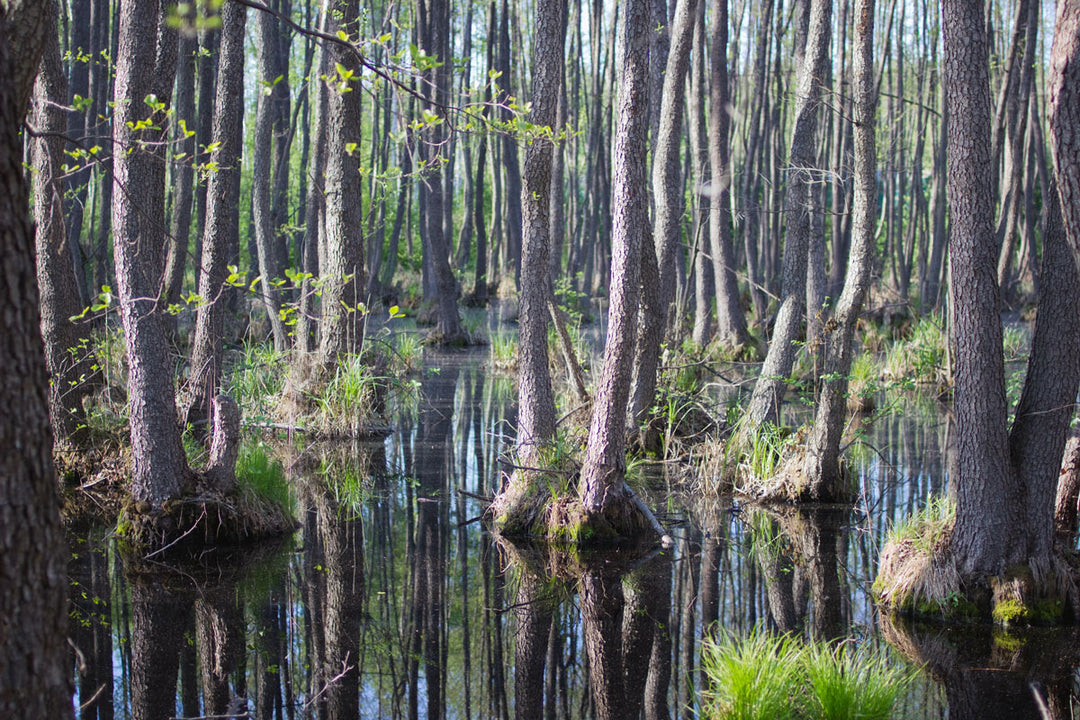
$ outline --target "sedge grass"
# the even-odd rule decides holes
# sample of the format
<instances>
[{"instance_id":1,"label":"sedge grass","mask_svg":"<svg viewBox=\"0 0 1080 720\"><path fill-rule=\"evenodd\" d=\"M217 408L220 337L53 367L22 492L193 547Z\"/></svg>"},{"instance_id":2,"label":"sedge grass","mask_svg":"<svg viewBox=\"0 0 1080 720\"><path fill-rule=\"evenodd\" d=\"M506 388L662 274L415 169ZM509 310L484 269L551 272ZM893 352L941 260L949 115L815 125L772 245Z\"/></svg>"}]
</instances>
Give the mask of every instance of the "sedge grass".
<instances>
[{"instance_id":1,"label":"sedge grass","mask_svg":"<svg viewBox=\"0 0 1080 720\"><path fill-rule=\"evenodd\" d=\"M916 673L890 661L884 652L846 644L836 645L821 641L801 643L789 635L778 636L756 628L749 636L740 638L728 633L704 645L702 662L709 681L702 698L702 717L708 720L886 720Z\"/></svg>"}]
</instances>

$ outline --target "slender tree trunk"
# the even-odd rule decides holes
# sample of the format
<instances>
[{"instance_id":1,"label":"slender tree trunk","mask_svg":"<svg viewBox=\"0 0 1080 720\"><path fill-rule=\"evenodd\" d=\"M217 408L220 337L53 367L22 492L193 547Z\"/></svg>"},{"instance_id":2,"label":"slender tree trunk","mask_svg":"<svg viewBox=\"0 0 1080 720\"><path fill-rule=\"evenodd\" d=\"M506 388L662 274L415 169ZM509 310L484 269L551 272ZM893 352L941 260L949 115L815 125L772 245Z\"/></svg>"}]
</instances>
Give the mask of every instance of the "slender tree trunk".
<instances>
[{"instance_id":1,"label":"slender tree trunk","mask_svg":"<svg viewBox=\"0 0 1080 720\"><path fill-rule=\"evenodd\" d=\"M647 0L627 0L621 39L623 54L623 78L619 94L618 124L615 136L612 202L612 254L608 325L603 364L597 383L585 459L579 484L584 526L609 527L617 533L631 533L642 526L656 530L656 521L625 485L625 427L632 369L638 309L640 256L643 234L648 232L648 187L645 175L648 119L648 4Z\"/></svg>"},{"instance_id":2,"label":"slender tree trunk","mask_svg":"<svg viewBox=\"0 0 1080 720\"><path fill-rule=\"evenodd\" d=\"M177 121L174 127L173 154L181 156L174 166L175 179L169 242L165 270L165 295L169 306L180 303L189 250L193 202L194 168L196 146L195 137L196 120L195 113L195 78L197 41L194 37L186 34L180 38L178 46L177 83L175 108ZM176 324L175 319L169 322L170 330L175 334Z\"/></svg>"},{"instance_id":3,"label":"slender tree trunk","mask_svg":"<svg viewBox=\"0 0 1080 720\"><path fill-rule=\"evenodd\" d=\"M785 383L794 364L798 337L804 314L807 258L811 222L809 189L815 156L814 142L830 31L832 0L813 0L810 12L806 61L798 66L798 88L784 208L786 227L783 260L783 287L780 307L773 337L747 412L752 426L778 422L780 406L786 389Z\"/></svg>"},{"instance_id":4,"label":"slender tree trunk","mask_svg":"<svg viewBox=\"0 0 1080 720\"><path fill-rule=\"evenodd\" d=\"M34 170L33 181L38 283L40 294L41 332L45 348L45 358L50 377L49 404L54 440L57 445L80 444L86 437L85 413L83 403L93 386L90 350L88 344L90 324L82 320L78 325L70 319L79 315L83 307L77 294L76 269L73 263L64 224L64 197L62 181L63 145L61 137L67 123L62 107L69 101L56 32L48 32L45 39L45 48L33 98L33 127L42 135L30 141L30 162Z\"/></svg>"},{"instance_id":5,"label":"slender tree trunk","mask_svg":"<svg viewBox=\"0 0 1080 720\"><path fill-rule=\"evenodd\" d=\"M241 119L246 7L234 2L227 2L222 9L221 40L213 130L214 143L220 143L211 157L218 169L210 176L207 188L207 220L198 284L201 303L197 312L184 417L186 423L194 425L206 420L208 428L212 425L211 402L219 392L222 372L224 321L226 306L228 266L239 240L239 228L233 211L239 204L235 177L239 175L242 146Z\"/></svg>"},{"instance_id":6,"label":"slender tree trunk","mask_svg":"<svg viewBox=\"0 0 1080 720\"><path fill-rule=\"evenodd\" d=\"M364 302L364 255L361 160L360 147L363 120L361 102L363 95L359 82L361 67L356 55L335 44L327 46L328 69L342 67L332 75L327 93L325 179L325 238L319 238L327 249L319 270L324 283L321 302L322 314L319 351L324 361L331 361L342 353L354 353L360 350L364 330L363 313L359 306ZM351 42L359 42L359 0L325 0L323 10L329 34L346 34Z\"/></svg>"},{"instance_id":7,"label":"slender tree trunk","mask_svg":"<svg viewBox=\"0 0 1080 720\"><path fill-rule=\"evenodd\" d=\"M271 325L275 350L281 352L288 348L289 342L285 326L280 314L281 300L279 291L273 281L281 277L284 269L276 242L280 218L275 218L271 201L271 183L277 183L286 168L275 164L271 174L271 166L284 143L284 138L275 133L275 123L280 126L278 89L279 79L287 76L278 72L279 38L277 19L267 12L259 12L256 18L258 46L259 88L254 132L252 202L262 299Z\"/></svg>"},{"instance_id":8,"label":"slender tree trunk","mask_svg":"<svg viewBox=\"0 0 1080 720\"><path fill-rule=\"evenodd\" d=\"M855 44L853 60L854 93L852 121L854 125L853 234L850 259L843 291L837 304L835 314L825 331L822 385L815 422L809 441L803 470L810 482L808 497L828 502L846 500L850 490L844 484L839 461L840 445L844 430L855 327L869 286L875 247L876 205L877 201L875 123L877 100L873 61L875 0L855 0Z\"/></svg>"},{"instance_id":9,"label":"slender tree trunk","mask_svg":"<svg viewBox=\"0 0 1080 720\"><path fill-rule=\"evenodd\" d=\"M162 303L159 299L164 239L163 193L164 189L161 159L140 146L140 142L160 140L160 130L136 130L140 121L162 122L159 113L151 111L143 101L152 91L153 76L145 70L153 66L158 26L162 13L156 2L125 0L120 4L120 35L116 69L114 134L114 184L112 218L117 284L129 371L128 387L132 457L132 496L158 510L165 500L178 496L190 477L178 427L174 397L172 366L164 333Z\"/></svg>"},{"instance_id":10,"label":"slender tree trunk","mask_svg":"<svg viewBox=\"0 0 1080 720\"><path fill-rule=\"evenodd\" d=\"M552 142L538 138L527 147L522 178L521 203L523 219L519 322L519 409L517 443L519 456L526 461L533 459L537 445L549 442L555 434L555 409L548 363L548 320L547 301L551 244L550 227L550 201L552 158L555 148ZM566 18L561 0L551 0L538 8L535 32L530 122L535 126L552 128L555 124L564 60Z\"/></svg>"},{"instance_id":11,"label":"slender tree trunk","mask_svg":"<svg viewBox=\"0 0 1080 720\"><path fill-rule=\"evenodd\" d=\"M712 79L710 94L709 152L712 175L710 212L710 244L712 253L717 294L717 312L718 334L721 342L733 347L746 346L750 341L735 274L735 256L732 241L730 127L728 60L728 4L722 0L714 4L712 23L712 42L710 66Z\"/></svg>"}]
</instances>

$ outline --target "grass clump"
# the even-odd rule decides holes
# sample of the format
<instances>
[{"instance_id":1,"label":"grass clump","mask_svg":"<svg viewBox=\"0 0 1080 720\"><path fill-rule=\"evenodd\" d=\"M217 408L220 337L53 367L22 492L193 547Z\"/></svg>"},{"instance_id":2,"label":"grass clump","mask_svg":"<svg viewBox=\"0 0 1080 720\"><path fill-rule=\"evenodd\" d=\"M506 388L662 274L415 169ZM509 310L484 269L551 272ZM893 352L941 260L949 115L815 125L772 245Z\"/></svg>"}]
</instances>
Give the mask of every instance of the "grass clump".
<instances>
[{"instance_id":1,"label":"grass clump","mask_svg":"<svg viewBox=\"0 0 1080 720\"><path fill-rule=\"evenodd\" d=\"M807 646L802 655L807 679L811 690L806 699L807 710L806 717L828 720L856 719L863 720L885 720L890 717L900 694L916 674L889 662L884 654L845 644L834 647L818 643Z\"/></svg>"},{"instance_id":2,"label":"grass clump","mask_svg":"<svg viewBox=\"0 0 1080 720\"><path fill-rule=\"evenodd\" d=\"M943 319L936 315L929 315L921 318L913 325L906 337L892 345L886 353L884 374L887 379L898 381L907 381L939 387L947 387L950 383L945 364L948 339Z\"/></svg>"},{"instance_id":3,"label":"grass clump","mask_svg":"<svg viewBox=\"0 0 1080 720\"><path fill-rule=\"evenodd\" d=\"M283 464L272 456L269 446L262 442L242 444L239 450L236 466L236 477L240 495L248 495L281 507L291 515L295 515L296 499L287 480Z\"/></svg>"},{"instance_id":4,"label":"grass clump","mask_svg":"<svg viewBox=\"0 0 1080 720\"><path fill-rule=\"evenodd\" d=\"M505 333L499 332L490 337L490 356L492 366L497 369L511 372L517 368L518 356L517 336Z\"/></svg>"},{"instance_id":5,"label":"grass clump","mask_svg":"<svg viewBox=\"0 0 1080 720\"><path fill-rule=\"evenodd\" d=\"M838 646L823 642L799 643L789 636L777 636L756 629L748 637L738 638L729 634L704 646L703 664L710 681L709 689L703 692L703 717L709 720L847 720L885 720L890 717L897 700L915 674L889 662L884 653L844 644Z\"/></svg>"},{"instance_id":6,"label":"grass clump","mask_svg":"<svg viewBox=\"0 0 1080 720\"><path fill-rule=\"evenodd\" d=\"M886 610L923 615L941 614L952 616L965 616L969 609L961 596L959 571L948 550L956 515L956 503L948 497L930 498L921 511L895 525L889 532L881 554L880 568L872 590L875 598Z\"/></svg>"},{"instance_id":7,"label":"grass clump","mask_svg":"<svg viewBox=\"0 0 1080 720\"><path fill-rule=\"evenodd\" d=\"M730 634L704 646L702 662L711 682L703 694L703 716L711 720L782 720L798 718L793 696L801 683L801 649L790 636L774 636L764 632L754 631L747 638L739 639Z\"/></svg>"}]
</instances>

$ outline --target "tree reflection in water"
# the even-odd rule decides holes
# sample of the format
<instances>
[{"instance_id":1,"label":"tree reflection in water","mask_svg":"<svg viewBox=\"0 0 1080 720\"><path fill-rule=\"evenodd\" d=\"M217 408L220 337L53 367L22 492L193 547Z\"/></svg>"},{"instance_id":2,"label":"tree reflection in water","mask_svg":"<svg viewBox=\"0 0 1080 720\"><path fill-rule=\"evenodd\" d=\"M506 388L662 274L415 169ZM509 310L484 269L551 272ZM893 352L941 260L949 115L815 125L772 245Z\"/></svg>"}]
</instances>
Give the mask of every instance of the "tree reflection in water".
<instances>
[{"instance_id":1,"label":"tree reflection in water","mask_svg":"<svg viewBox=\"0 0 1080 720\"><path fill-rule=\"evenodd\" d=\"M877 548L889 524L945 489L950 423L933 405L913 405L877 420L849 457L864 496L857 509L763 510L732 506L729 499L673 496L663 474L641 495L664 510L676 547L643 561L624 552L561 561L505 549L476 521L499 482L500 457L514 413L513 381L487 371L476 353L429 353L416 400L393 409L394 433L384 441L330 445L281 442L278 448L296 495L300 531L280 548L223 549L186 563L121 559L99 529L75 539L72 566L73 645L81 719L193 717L232 712L277 720L337 718L693 718L701 711L697 697L707 685L699 663L702 642L716 632L746 633L757 624L807 637L884 643L867 590L876 570ZM1004 707L1031 714L1033 681L1057 718L1075 703L1067 678L1079 662L1066 651L1071 635L1051 633L1027 641L1016 656L1012 639L997 640L997 660L970 660L951 671L929 651L908 655L911 662L931 662L896 714L906 718L943 717L948 700L950 717L1004 717ZM1065 663L1047 672L1034 663L1058 657ZM1004 667L1025 668L1020 676L1003 674Z\"/></svg>"}]
</instances>

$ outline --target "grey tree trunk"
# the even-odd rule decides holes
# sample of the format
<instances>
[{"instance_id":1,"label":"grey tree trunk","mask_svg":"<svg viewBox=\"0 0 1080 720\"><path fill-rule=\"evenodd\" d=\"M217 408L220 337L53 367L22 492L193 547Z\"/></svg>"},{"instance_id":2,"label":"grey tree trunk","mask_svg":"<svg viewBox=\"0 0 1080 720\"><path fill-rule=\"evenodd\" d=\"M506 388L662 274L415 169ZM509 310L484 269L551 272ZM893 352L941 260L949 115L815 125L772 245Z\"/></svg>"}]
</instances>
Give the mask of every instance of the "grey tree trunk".
<instances>
[{"instance_id":1,"label":"grey tree trunk","mask_svg":"<svg viewBox=\"0 0 1080 720\"><path fill-rule=\"evenodd\" d=\"M228 270L233 248L238 245L239 229L233 209L240 203L234 176L239 176L242 145L241 121L243 101L241 86L244 68L244 43L247 6L228 1L222 8L221 38L213 128L213 141L220 144L210 158L219 167L209 178L207 189L207 216L197 291L202 301L197 312L184 416L186 423L212 425L211 402L218 393L221 381Z\"/></svg>"},{"instance_id":2,"label":"grey tree trunk","mask_svg":"<svg viewBox=\"0 0 1080 720\"><path fill-rule=\"evenodd\" d=\"M770 346L747 411L751 427L778 422L780 405L786 390L785 384L794 364L798 337L804 314L808 248L811 229L810 197L809 188L816 156L815 139L827 50L829 43L832 0L813 0L810 12L805 61L798 66L798 85L784 208L786 226L783 256L783 284L780 306Z\"/></svg>"},{"instance_id":3,"label":"grey tree trunk","mask_svg":"<svg viewBox=\"0 0 1080 720\"><path fill-rule=\"evenodd\" d=\"M551 174L554 143L538 137L526 149L521 195L521 204L523 217L519 323L519 408L517 446L520 458L527 460L533 457L537 446L550 441L555 435L555 408L549 369L547 333L549 316L547 303L551 246L550 219ZM528 121L537 127L555 127L564 61L566 22L561 0L553 0L538 6L533 49L531 107Z\"/></svg>"},{"instance_id":4,"label":"grey tree trunk","mask_svg":"<svg viewBox=\"0 0 1080 720\"><path fill-rule=\"evenodd\" d=\"M327 71L340 66L353 75L351 80L345 80L338 71L331 75L332 80L327 92L325 180L325 238L320 239L326 249L319 272L325 283L321 299L322 315L319 353L325 361L331 361L340 354L358 352L362 342L364 323L359 305L364 302L364 254L361 160L360 150L350 151L350 143L359 148L362 132L362 93L359 83L361 69L357 55L335 44L324 49L328 56ZM323 7L329 34L345 33L353 43L359 41L359 0L325 0Z\"/></svg>"},{"instance_id":5,"label":"grey tree trunk","mask_svg":"<svg viewBox=\"0 0 1080 720\"><path fill-rule=\"evenodd\" d=\"M119 41L116 68L113 138L114 153L112 207L115 269L129 371L128 394L132 456L132 497L158 510L165 500L178 496L190 477L178 427L174 396L173 373L163 326L163 303L159 295L163 268L164 226L163 206L164 182L161 159L139 145L160 140L160 131L135 129L142 120L162 121L159 113L150 110L143 101L153 90L153 76L146 69L154 66L158 27L162 12L158 2L125 0L120 4Z\"/></svg>"},{"instance_id":6,"label":"grey tree trunk","mask_svg":"<svg viewBox=\"0 0 1080 720\"><path fill-rule=\"evenodd\" d=\"M195 75L197 43L195 37L184 34L180 39L178 47L177 82L175 109L177 121L175 125L172 151L184 157L174 165L174 192L168 249L165 270L165 296L170 305L180 303L189 250L193 201L194 171L192 165L196 148L194 133L196 128L195 105ZM175 319L169 323L171 331L175 333Z\"/></svg>"},{"instance_id":7,"label":"grey tree trunk","mask_svg":"<svg viewBox=\"0 0 1080 720\"><path fill-rule=\"evenodd\" d=\"M714 4L712 20L712 43L710 65L712 80L710 95L709 155L712 175L710 211L710 244L713 260L716 289L718 335L721 342L732 347L747 346L750 341L745 315L742 309L735 273L735 257L732 240L729 84L727 55L728 51L728 22L727 1L721 0ZM827 47L828 35L822 41ZM824 23L828 24L830 19L826 16Z\"/></svg>"},{"instance_id":8,"label":"grey tree trunk","mask_svg":"<svg viewBox=\"0 0 1080 720\"><path fill-rule=\"evenodd\" d=\"M69 101L56 32L48 32L45 38L45 48L33 98L33 126L41 135L30 141L30 163L34 169L33 182L38 284L40 293L41 333L44 341L46 365L50 375L49 404L54 440L59 445L73 443L77 446L85 439L86 431L83 401L93 387L93 375L88 344L90 323L82 320L78 326L70 318L81 314L82 306L77 293L76 270L71 255L64 224L63 149L62 135L66 127L64 105Z\"/></svg>"},{"instance_id":9,"label":"grey tree trunk","mask_svg":"<svg viewBox=\"0 0 1080 720\"><path fill-rule=\"evenodd\" d=\"M623 64L613 158L611 283L609 293L608 330L602 367L597 381L585 459L579 483L584 527L609 528L626 533L646 527L653 531L658 528L655 519L636 499L625 484L626 412L631 380L638 311L640 257L644 234L650 231L648 220L648 187L645 172L646 165L648 118L648 32L649 12L647 0L629 0L624 6L625 18L621 35Z\"/></svg>"},{"instance_id":10,"label":"grey tree trunk","mask_svg":"<svg viewBox=\"0 0 1080 720\"><path fill-rule=\"evenodd\" d=\"M1050 72L1047 92L1050 110L1051 145L1066 235L1075 258L1080 264L1080 140L1077 136L1077 130L1080 126L1080 3L1075 0L1063 0L1057 4L1055 33L1051 54Z\"/></svg>"},{"instance_id":11,"label":"grey tree trunk","mask_svg":"<svg viewBox=\"0 0 1080 720\"><path fill-rule=\"evenodd\" d=\"M59 514L48 409L48 379L38 317L38 293L34 265L34 243L23 176L23 151L19 130L30 89L11 82L34 77L46 33L56 29L45 20L29 27L4 21L14 16L10 1L0 15L0 248L6 268L0 275L0 296L10 299L0 319L0 401L7 410L0 421L0 447L5 448L0 464L0 576L6 579L0 595L0 633L5 649L0 655L0 715L17 719L72 716L72 690L69 653L66 643L67 613L64 540ZM48 17L46 3L32 3ZM9 57L9 44L14 44L16 52Z\"/></svg>"},{"instance_id":12,"label":"grey tree trunk","mask_svg":"<svg viewBox=\"0 0 1080 720\"><path fill-rule=\"evenodd\" d=\"M850 492L844 485L839 461L841 441L845 426L849 377L853 356L853 339L856 325L869 285L874 262L877 195L875 125L877 90L874 74L873 49L875 0L855 0L855 45L853 59L854 96L852 108L854 131L853 226L850 256L843 289L832 321L827 324L824 337L824 363L821 389L814 426L807 444L807 453L803 469L810 483L808 494L810 499L828 502L846 500Z\"/></svg>"},{"instance_id":13,"label":"grey tree trunk","mask_svg":"<svg viewBox=\"0 0 1080 720\"><path fill-rule=\"evenodd\" d=\"M992 173L990 155L990 99L983 4L977 0L945 0L943 7L944 45L944 80L949 112L948 143L950 150L947 187L951 224L951 276L965 281L950 283L950 299L953 310L953 340L956 346L954 403L957 433L957 471L953 480L957 500L956 525L951 543L964 575L999 573L1011 547L1010 531L1022 505L1022 492L1009 465L1001 323L998 315L997 250L993 225Z\"/></svg>"},{"instance_id":14,"label":"grey tree trunk","mask_svg":"<svg viewBox=\"0 0 1080 720\"><path fill-rule=\"evenodd\" d=\"M641 321L638 328L630 418L635 427L646 424L655 399L660 350L666 320L672 316L671 306L675 298L675 276L676 250L682 239L684 200L684 179L681 172L680 149L684 111L685 81L688 69L695 25L697 0L679 0L676 6L660 97L651 97L651 105L660 107L657 122L652 171L652 188L655 211L651 244L645 234L646 245L642 250L642 278ZM651 450L654 443L646 429L643 445ZM652 257L647 257L648 252L656 252Z\"/></svg>"},{"instance_id":15,"label":"grey tree trunk","mask_svg":"<svg viewBox=\"0 0 1080 720\"><path fill-rule=\"evenodd\" d=\"M254 133L253 162L252 207L259 266L260 290L272 330L275 350L281 352L290 347L285 325L280 315L281 299L278 288L272 281L281 278L284 270L276 244L276 236L281 218L275 218L271 202L271 187L281 180L280 176L287 173L287 168L274 163L286 138L274 134L275 123L278 119L277 78L285 77L278 72L278 47L279 35L276 18L268 12L262 12L257 15L259 86Z\"/></svg>"}]
</instances>

